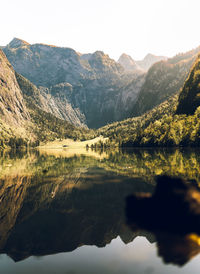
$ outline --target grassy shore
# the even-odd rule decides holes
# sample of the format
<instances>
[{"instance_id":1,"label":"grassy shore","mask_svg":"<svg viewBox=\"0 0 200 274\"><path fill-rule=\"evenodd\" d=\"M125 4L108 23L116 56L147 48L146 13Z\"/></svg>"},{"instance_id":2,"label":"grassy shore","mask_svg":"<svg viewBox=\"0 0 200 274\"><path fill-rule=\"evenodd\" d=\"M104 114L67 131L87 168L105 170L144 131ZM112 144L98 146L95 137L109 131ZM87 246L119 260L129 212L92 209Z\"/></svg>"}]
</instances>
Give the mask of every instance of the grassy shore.
<instances>
[{"instance_id":1,"label":"grassy shore","mask_svg":"<svg viewBox=\"0 0 200 274\"><path fill-rule=\"evenodd\" d=\"M109 138L105 138L101 136L100 136L93 139L84 141L75 141L71 139L56 140L51 142L48 142L44 144L42 144L38 147L42 149L42 148L49 149L47 148L53 149L68 148L72 149L73 148L86 148L86 145L90 146L89 147L100 141L104 142Z\"/></svg>"},{"instance_id":2,"label":"grassy shore","mask_svg":"<svg viewBox=\"0 0 200 274\"><path fill-rule=\"evenodd\" d=\"M79 155L83 154L87 156L92 156L98 158L104 158L108 156L104 153L101 153L101 155L98 153L90 149L88 150L86 149L86 145L90 146L100 141L104 142L108 139L101 136L100 136L93 139L85 141L75 141L71 139L57 140L43 144L41 144L38 148L39 152L44 154L57 156L58 157L71 157L75 155Z\"/></svg>"}]
</instances>

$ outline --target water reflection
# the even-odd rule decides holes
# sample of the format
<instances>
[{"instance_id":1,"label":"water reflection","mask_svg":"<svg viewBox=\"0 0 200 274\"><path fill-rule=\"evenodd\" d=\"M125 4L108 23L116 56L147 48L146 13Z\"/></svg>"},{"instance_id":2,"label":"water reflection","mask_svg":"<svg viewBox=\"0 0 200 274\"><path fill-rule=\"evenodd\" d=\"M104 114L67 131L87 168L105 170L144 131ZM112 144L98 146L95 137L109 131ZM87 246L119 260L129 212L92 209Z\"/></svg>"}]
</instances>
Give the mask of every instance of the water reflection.
<instances>
[{"instance_id":1,"label":"water reflection","mask_svg":"<svg viewBox=\"0 0 200 274\"><path fill-rule=\"evenodd\" d=\"M158 253L163 259L165 263L173 263L179 265L183 265L200 252L200 189L194 184L189 183L180 178L165 176L159 176L157 179L157 184L153 194L140 193L131 195L126 198L126 210L127 222L133 231L142 229L146 229L155 235L158 248Z\"/></svg>"},{"instance_id":2,"label":"water reflection","mask_svg":"<svg viewBox=\"0 0 200 274\"><path fill-rule=\"evenodd\" d=\"M200 157L196 151L164 150L136 150L130 153L125 152L107 153L100 157L96 155L84 154L78 155L77 151L68 153L67 148L63 154L53 151L30 152L19 157L16 153L3 155L0 159L0 252L8 254L14 261L20 261L33 255L40 256L62 252L70 252L84 245L94 245L98 247L104 247L119 236L126 245L131 242L138 236L144 236L152 243L156 240L159 251L165 262L176 263L180 265L184 263L199 252L199 239L195 236L184 238L172 238L136 227L134 229L126 225L125 214L125 198L133 192L153 193L155 184L154 176L162 173L181 176L192 180L199 180ZM180 255L174 255L177 250L184 252L184 259L177 259Z\"/></svg>"}]
</instances>

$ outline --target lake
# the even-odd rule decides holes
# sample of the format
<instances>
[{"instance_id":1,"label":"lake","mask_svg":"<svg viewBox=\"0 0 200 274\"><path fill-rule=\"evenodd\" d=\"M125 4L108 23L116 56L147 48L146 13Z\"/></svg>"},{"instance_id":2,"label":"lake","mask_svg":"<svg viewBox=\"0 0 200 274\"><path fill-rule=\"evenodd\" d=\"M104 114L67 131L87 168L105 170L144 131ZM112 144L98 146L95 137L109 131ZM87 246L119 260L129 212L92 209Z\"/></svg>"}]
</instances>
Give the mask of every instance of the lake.
<instances>
[{"instance_id":1,"label":"lake","mask_svg":"<svg viewBox=\"0 0 200 274\"><path fill-rule=\"evenodd\" d=\"M198 149L137 149L130 151L103 152L70 150L66 148L62 150L42 150L37 151L1 153L0 164L0 273L7 274L34 274L68 274L101 274L116 274L191 273L199 273L200 261L200 239L199 235L173 235L166 233L155 233L151 231L146 231L138 227L128 225L126 221L125 200L130 194L138 192L153 193L155 186L155 180L156 176L163 174L185 178L192 184L200 181L200 154Z\"/></svg>"}]
</instances>

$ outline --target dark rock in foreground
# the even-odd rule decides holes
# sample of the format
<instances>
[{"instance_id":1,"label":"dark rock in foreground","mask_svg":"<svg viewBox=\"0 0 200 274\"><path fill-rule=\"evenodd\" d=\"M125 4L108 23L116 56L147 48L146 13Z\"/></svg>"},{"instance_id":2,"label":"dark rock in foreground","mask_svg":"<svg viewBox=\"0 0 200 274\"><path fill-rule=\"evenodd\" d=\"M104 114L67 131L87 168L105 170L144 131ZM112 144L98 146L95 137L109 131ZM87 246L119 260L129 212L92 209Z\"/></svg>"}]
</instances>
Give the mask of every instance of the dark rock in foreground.
<instances>
[{"instance_id":1,"label":"dark rock in foreground","mask_svg":"<svg viewBox=\"0 0 200 274\"><path fill-rule=\"evenodd\" d=\"M157 185L154 194L138 194L127 197L126 202L126 211L127 221L130 227L133 231L141 229L153 233L157 243L158 254L166 264L171 263L180 266L182 266L188 262L200 252L200 192L196 186L190 182L189 184L179 178L164 176L157 177Z\"/></svg>"},{"instance_id":2,"label":"dark rock in foreground","mask_svg":"<svg viewBox=\"0 0 200 274\"><path fill-rule=\"evenodd\" d=\"M157 185L154 193L152 196L149 194L138 194L127 197L126 202L126 210L127 222L130 224L135 224L145 229L152 230L162 230L181 233L200 233L200 191L194 186L190 184L185 182L179 178L174 178L166 176L161 176L157 178Z\"/></svg>"}]
</instances>

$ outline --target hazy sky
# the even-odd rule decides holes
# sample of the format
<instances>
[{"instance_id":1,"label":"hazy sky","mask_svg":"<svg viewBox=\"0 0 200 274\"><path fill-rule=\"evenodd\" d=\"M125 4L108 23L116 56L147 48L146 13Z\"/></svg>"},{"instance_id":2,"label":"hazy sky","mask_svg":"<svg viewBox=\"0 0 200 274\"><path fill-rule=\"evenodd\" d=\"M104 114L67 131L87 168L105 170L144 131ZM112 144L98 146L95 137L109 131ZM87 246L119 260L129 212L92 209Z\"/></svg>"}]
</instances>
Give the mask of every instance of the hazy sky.
<instances>
[{"instance_id":1,"label":"hazy sky","mask_svg":"<svg viewBox=\"0 0 200 274\"><path fill-rule=\"evenodd\" d=\"M82 53L93 52L97 50L102 50L113 58L118 59L119 55L124 52L131 55L135 59L141 59L149 52L153 54L171 56L177 53L187 51L200 45L200 0L6 0L1 2L1 7L0 20L1 30L0 45L5 45L9 43L13 37L18 37L30 43L40 43L53 44L59 46L70 47Z\"/></svg>"}]
</instances>

